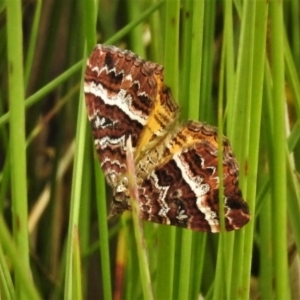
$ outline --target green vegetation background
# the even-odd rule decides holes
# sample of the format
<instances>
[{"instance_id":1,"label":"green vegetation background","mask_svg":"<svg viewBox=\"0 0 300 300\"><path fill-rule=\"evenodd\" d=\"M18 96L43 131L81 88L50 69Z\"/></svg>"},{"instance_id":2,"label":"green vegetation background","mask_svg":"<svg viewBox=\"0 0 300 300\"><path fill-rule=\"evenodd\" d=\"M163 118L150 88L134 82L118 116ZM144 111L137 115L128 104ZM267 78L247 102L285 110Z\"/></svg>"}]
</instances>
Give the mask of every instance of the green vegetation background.
<instances>
[{"instance_id":1,"label":"green vegetation background","mask_svg":"<svg viewBox=\"0 0 300 300\"><path fill-rule=\"evenodd\" d=\"M300 5L298 0L274 1L161 0L31 1L0 1L0 161L0 295L4 299L199 299L200 294L206 299L300 299L300 276L299 258L300 236L300 191L299 187L300 153ZM107 207L111 198L95 156L84 104L82 85L86 59L96 43L112 44L132 50L144 58L163 64L165 68L165 80L182 109L182 117L203 121L215 125L228 136L240 165L240 186L249 205L252 217L249 224L237 232L208 234L143 222L145 250L129 212L114 222L107 223Z\"/></svg>"}]
</instances>

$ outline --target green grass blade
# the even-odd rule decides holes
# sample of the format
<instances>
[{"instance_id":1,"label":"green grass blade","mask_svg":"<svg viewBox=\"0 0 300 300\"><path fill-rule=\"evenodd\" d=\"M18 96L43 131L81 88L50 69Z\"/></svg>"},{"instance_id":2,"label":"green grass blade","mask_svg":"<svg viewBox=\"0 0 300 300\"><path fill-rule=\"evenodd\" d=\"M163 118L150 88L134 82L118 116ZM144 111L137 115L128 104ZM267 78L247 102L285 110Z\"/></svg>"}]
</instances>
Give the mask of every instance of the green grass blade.
<instances>
[{"instance_id":1,"label":"green grass blade","mask_svg":"<svg viewBox=\"0 0 300 300\"><path fill-rule=\"evenodd\" d=\"M220 233L219 236L215 279L214 284L213 295L213 299L227 299L229 294L229 286L228 282L230 279L230 274L226 274L226 262L228 257L226 253L226 243L228 243L229 239L226 239L224 212L224 204L221 200L219 202ZM221 57L221 63L219 83L218 108L218 144L222 146L223 140L223 120L224 110L223 106L224 100L223 94L224 88L225 51L225 47L223 47ZM219 148L218 153L218 161L219 191L218 193L219 199L224 199L224 180L223 163L223 153ZM224 42L226 45L226 34L224 38Z\"/></svg>"},{"instance_id":2,"label":"green grass blade","mask_svg":"<svg viewBox=\"0 0 300 300\"><path fill-rule=\"evenodd\" d=\"M100 167L98 161L98 157L96 162L94 159L96 165L95 170L96 176L95 176L97 184L96 185L97 208L98 212L98 220L100 232L100 247L101 263L102 267L101 270L103 278L103 289L104 299L108 300L112 299L112 283L111 272L110 259L109 236L107 214L106 203L105 198L106 200L106 193L105 182L104 178L103 173L100 173Z\"/></svg>"},{"instance_id":3,"label":"green grass blade","mask_svg":"<svg viewBox=\"0 0 300 300\"><path fill-rule=\"evenodd\" d=\"M230 139L240 167L240 187L243 192L244 198L246 193L246 167L248 158L249 136L249 125L250 107L252 98L251 91L249 84L252 80L253 72L252 68L253 58L253 45L255 22L255 1L243 2L241 22L241 30L239 40L237 66L235 78L235 84L230 87L235 89L229 92L234 97L231 99L227 99L228 109L228 135ZM236 299L239 295L240 291L247 288L241 286L242 284L243 259L244 245L244 228L235 233L234 240L233 251L229 251L229 260L232 261L232 266L228 266L231 276L230 298Z\"/></svg>"},{"instance_id":4,"label":"green grass blade","mask_svg":"<svg viewBox=\"0 0 300 300\"><path fill-rule=\"evenodd\" d=\"M199 116L200 100L199 102L201 92L200 89L200 81L202 61L202 55L203 41L204 21L205 1L194 1L192 11L192 28L191 37L195 36L191 44L191 50L190 54L191 58L189 79L190 77L189 92L187 100L188 110L188 117L192 119L197 120Z\"/></svg>"},{"instance_id":5,"label":"green grass blade","mask_svg":"<svg viewBox=\"0 0 300 300\"><path fill-rule=\"evenodd\" d=\"M80 300L83 299L82 296L82 281L81 264L80 245L79 241L78 228L74 228L73 242L72 240L73 245L72 270L73 274L72 275L72 282L73 280L72 289L72 299L76 300Z\"/></svg>"},{"instance_id":6,"label":"green grass blade","mask_svg":"<svg viewBox=\"0 0 300 300\"><path fill-rule=\"evenodd\" d=\"M42 1L40 0L35 2L36 4L34 15L34 19L32 27L32 32L30 36L30 40L29 44L27 57L25 65L25 73L24 71L25 77L25 85L27 88L30 78L30 74L32 70L32 66L33 64L35 51L38 34L38 29L39 29L41 13L42 5Z\"/></svg>"},{"instance_id":7,"label":"green grass blade","mask_svg":"<svg viewBox=\"0 0 300 300\"><path fill-rule=\"evenodd\" d=\"M247 192L246 197L252 217L252 221L245 227L245 241L244 266L242 274L242 290L241 299L248 299L250 291L251 269L253 245L253 239L255 220L255 202L257 190L257 187L255 183L259 166L259 146L261 130L261 121L262 117L261 113L262 109L263 89L265 58L266 60L265 52L266 42L267 26L268 4L261 1L257 1L255 9L255 38L254 42L253 63L252 67L254 76L253 77L251 90L252 98L250 117L251 122L250 127L249 157L248 172Z\"/></svg>"},{"instance_id":8,"label":"green grass blade","mask_svg":"<svg viewBox=\"0 0 300 300\"><path fill-rule=\"evenodd\" d=\"M272 230L274 253L275 283L276 287L275 294L278 299L289 298L290 293L288 281L288 267L287 256L282 253L286 253L287 245L286 232L287 234L287 190L286 185L287 181L286 174L286 153L285 118L284 87L285 83L284 76L284 51L283 2L271 1L270 6L271 30L271 63L273 83L272 88L273 110L273 121L272 125L275 133L272 137L272 141L273 151L270 164L271 174L271 186L273 209L273 230Z\"/></svg>"},{"instance_id":9,"label":"green grass blade","mask_svg":"<svg viewBox=\"0 0 300 300\"><path fill-rule=\"evenodd\" d=\"M143 299L148 300L153 299L153 293L151 281L150 276L149 266L146 246L144 232L142 224L142 221L139 217L138 190L135 175L136 174L135 170L133 154L131 140L128 140L126 145L127 151L126 155L128 172L129 191L131 199L133 226L135 238L138 257L139 266L141 282L143 293Z\"/></svg>"},{"instance_id":10,"label":"green grass blade","mask_svg":"<svg viewBox=\"0 0 300 300\"><path fill-rule=\"evenodd\" d=\"M79 211L80 208L81 184L83 177L84 149L86 137L85 135L87 122L86 113L85 103L81 95L79 104L77 130L74 164L74 170L72 186L71 202L67 244L66 259L65 289L64 294L66 299L70 299L74 296L72 292L74 288L74 284L76 284L76 280L73 276L73 265L72 263L74 258L75 252L73 241L74 241L75 230L77 232Z\"/></svg>"},{"instance_id":11,"label":"green grass blade","mask_svg":"<svg viewBox=\"0 0 300 300\"><path fill-rule=\"evenodd\" d=\"M185 92L186 94L181 93L183 98L181 102L185 110L188 110L188 118L196 120L199 118L201 72L203 39L204 15L204 1L199 1L188 3L187 11L190 10L191 26L187 25L186 35L187 39L189 38L193 41L182 47L185 54L184 59L182 62L183 66L183 70L186 70L185 66L191 66L188 71L181 87L186 87ZM186 230L182 230L181 239L178 239L180 250L180 263L178 273L176 271L178 284L178 298L182 299L191 294L192 282L191 277L193 277L192 260L198 258L193 251L193 238L196 236L191 232ZM185 274L185 276L180 276L180 274ZM193 40L190 38L194 36Z\"/></svg>"},{"instance_id":12,"label":"green grass blade","mask_svg":"<svg viewBox=\"0 0 300 300\"><path fill-rule=\"evenodd\" d=\"M178 99L179 92L178 87L178 62L179 54L178 50L179 34L179 13L180 1L176 0L177 1L167 1L165 5L165 33L164 51L165 55L164 59L165 75L165 81L167 85L171 87L174 99ZM175 228L167 226L160 226L158 236L159 246L157 260L158 272L156 280L156 289L154 295L163 299L173 299L174 295L174 280L175 258Z\"/></svg>"},{"instance_id":13,"label":"green grass blade","mask_svg":"<svg viewBox=\"0 0 300 300\"><path fill-rule=\"evenodd\" d=\"M9 102L11 114L10 123L10 151L11 173L13 216L13 227L14 237L17 247L20 251L19 254L30 277L30 273L29 260L29 247L27 223L27 178L26 174L27 170L26 154L25 133L24 81L23 72L23 51L22 24L21 1L16 1L7 2L7 27L8 45L9 89ZM16 296L21 299L24 292L24 288L17 272L16 275Z\"/></svg>"}]
</instances>

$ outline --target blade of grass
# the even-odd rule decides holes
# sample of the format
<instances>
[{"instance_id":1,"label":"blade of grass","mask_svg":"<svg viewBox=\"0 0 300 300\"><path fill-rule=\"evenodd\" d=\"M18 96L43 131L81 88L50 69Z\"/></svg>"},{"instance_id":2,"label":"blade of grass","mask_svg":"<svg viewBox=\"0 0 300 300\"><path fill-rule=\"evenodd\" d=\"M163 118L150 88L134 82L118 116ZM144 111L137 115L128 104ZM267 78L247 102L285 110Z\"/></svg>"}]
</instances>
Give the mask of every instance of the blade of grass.
<instances>
[{"instance_id":1,"label":"blade of grass","mask_svg":"<svg viewBox=\"0 0 300 300\"><path fill-rule=\"evenodd\" d=\"M10 160L9 153L7 150L7 156L6 154L5 160L3 164L2 172L0 174L0 204L1 212L5 207L5 196L9 190L10 186ZM9 145L6 146L9 148Z\"/></svg>"},{"instance_id":2,"label":"blade of grass","mask_svg":"<svg viewBox=\"0 0 300 300\"><path fill-rule=\"evenodd\" d=\"M78 232L78 228L74 226L73 242L72 240L74 250L72 258L72 268L73 272L72 277L73 277L72 294L72 299L77 300L81 300L82 298L82 282L81 265L80 246Z\"/></svg>"},{"instance_id":3,"label":"blade of grass","mask_svg":"<svg viewBox=\"0 0 300 300\"><path fill-rule=\"evenodd\" d=\"M213 293L213 299L228 299L228 290L227 279L229 279L225 276L226 266L226 260L227 256L225 250L226 244L225 235L224 205L223 201L224 197L223 176L223 156L222 149L220 146L218 153L218 171L219 183L218 181L219 189L218 195L219 199L219 210L220 228L218 249L217 258L215 277ZM223 144L223 96L224 76L220 75L218 109L218 144L221 145ZM223 69L220 73L223 74ZM224 59L222 56L222 62ZM224 66L224 63L220 64Z\"/></svg>"},{"instance_id":4,"label":"blade of grass","mask_svg":"<svg viewBox=\"0 0 300 300\"><path fill-rule=\"evenodd\" d=\"M30 277L29 254L29 247L27 221L27 181L26 170L27 166L26 159L25 128L25 115L24 98L25 98L23 70L23 47L22 24L21 1L16 0L7 2L7 32L8 42L7 46L9 66L9 104L11 113L10 124L10 153L11 173L12 195L12 205L13 233L14 239L19 250L19 255L23 262L26 271ZM16 295L20 300L24 294L24 286L18 273L16 273Z\"/></svg>"},{"instance_id":5,"label":"blade of grass","mask_svg":"<svg viewBox=\"0 0 300 300\"><path fill-rule=\"evenodd\" d=\"M74 251L74 246L73 242L74 238L74 231L78 226L78 220L80 205L81 187L81 183L83 176L82 169L83 171L84 155L85 135L87 122L86 113L85 103L83 100L83 92L81 91L80 95L80 99L78 113L78 118L77 127L75 152L74 163L74 172L73 176L71 197L70 212L69 224L68 231L68 238L67 242L65 274L65 285L64 294L66 299L72 299L73 295L73 290L75 282L73 275L73 266L72 262L75 254Z\"/></svg>"},{"instance_id":6,"label":"blade of grass","mask_svg":"<svg viewBox=\"0 0 300 300\"><path fill-rule=\"evenodd\" d=\"M163 49L161 46L163 43L163 35L161 34L162 26L161 14L162 10L158 10L154 12L153 12L150 17L149 19L149 23L151 35L152 36L156 38L151 39L151 42L149 46L149 52L150 56L153 60L154 61L158 63L162 63L163 61Z\"/></svg>"},{"instance_id":7,"label":"blade of grass","mask_svg":"<svg viewBox=\"0 0 300 300\"><path fill-rule=\"evenodd\" d=\"M250 130L249 125L250 111L252 100L252 92L250 83L253 79L253 53L255 21L255 15L256 1L247 1L243 3L241 19L241 31L239 43L239 47L236 76L234 97L231 103L228 111L233 117L228 119L229 123L229 134L237 159L240 164L240 186L244 196L247 194L246 188L247 168L250 142L249 138ZM242 277L244 265L244 228L235 233L235 239L234 248L232 254L234 258L232 268L234 271L231 276L231 299L237 299L241 293L244 294L248 287L242 286Z\"/></svg>"},{"instance_id":8,"label":"blade of grass","mask_svg":"<svg viewBox=\"0 0 300 300\"><path fill-rule=\"evenodd\" d=\"M175 262L179 265L179 262L175 260L175 228L171 226L159 226L158 238L159 246L158 251L157 266L158 266L155 291L154 295L163 299L172 299L177 298L174 294L174 281L176 281L174 272ZM179 46L179 17L180 1L176 0L174 1L167 1L165 4L165 34L164 51L165 55L164 59L165 75L166 84L171 87L174 99L178 99L178 76ZM177 273L176 276L181 275Z\"/></svg>"},{"instance_id":9,"label":"blade of grass","mask_svg":"<svg viewBox=\"0 0 300 300\"><path fill-rule=\"evenodd\" d=\"M134 231L137 250L139 263L140 275L143 293L143 299L148 300L153 299L153 294L150 276L146 245L142 223L142 221L139 217L139 207L138 192L135 174L136 174L135 170L133 154L132 145L131 139L128 139L126 146L127 150L126 155L128 174L129 192L131 199L132 214Z\"/></svg>"},{"instance_id":10,"label":"blade of grass","mask_svg":"<svg viewBox=\"0 0 300 300\"><path fill-rule=\"evenodd\" d=\"M289 151L294 151L296 146L299 142L300 138L300 120L298 119L296 123L295 123L291 132L288 138L288 147Z\"/></svg>"},{"instance_id":11,"label":"blade of grass","mask_svg":"<svg viewBox=\"0 0 300 300\"><path fill-rule=\"evenodd\" d=\"M290 87L293 95L294 103L297 115L300 116L300 95L299 74L299 70L297 70L295 63L293 59L289 45L286 34L284 34L284 45L285 61L286 71L289 82Z\"/></svg>"},{"instance_id":12,"label":"blade of grass","mask_svg":"<svg viewBox=\"0 0 300 300\"><path fill-rule=\"evenodd\" d=\"M27 53L27 58L25 64L25 73L24 71L25 77L25 86L27 87L30 79L30 75L34 59L35 50L38 34L39 25L40 21L42 6L42 2L43 1L39 0L35 2L36 5L34 15L34 19L30 37L29 45Z\"/></svg>"},{"instance_id":13,"label":"blade of grass","mask_svg":"<svg viewBox=\"0 0 300 300\"><path fill-rule=\"evenodd\" d=\"M136 26L131 30L129 35L130 47L132 51L136 53L142 57L146 56L144 45L143 31L143 27L142 24L140 24ZM127 0L127 6L128 16L129 20L136 20L141 14L141 3L137 2L134 0Z\"/></svg>"},{"instance_id":14,"label":"blade of grass","mask_svg":"<svg viewBox=\"0 0 300 300\"><path fill-rule=\"evenodd\" d=\"M107 214L106 201L103 200L106 199L106 194L105 181L102 171L100 174L100 166L98 162L98 157L96 161L94 160L97 165L95 168L96 188L97 205L99 230L100 230L100 234L99 238L100 244L101 266L101 270L103 279L103 290L104 298L102 299L108 300L112 299L112 285L110 261L109 235L107 218Z\"/></svg>"},{"instance_id":15,"label":"blade of grass","mask_svg":"<svg viewBox=\"0 0 300 300\"><path fill-rule=\"evenodd\" d=\"M286 202L287 190L286 185L287 181L286 176L286 165L285 120L284 87L285 83L284 78L284 48L283 13L283 2L271 1L270 6L271 32L271 46L272 72L273 84L272 89L273 109L273 128L275 133L272 137L272 142L273 150L270 167L271 173L271 187L273 206L273 212L272 219L273 223L272 234L275 267L275 292L276 298L280 299L289 298L290 293L288 281L287 241L286 235L287 231L287 206Z\"/></svg>"},{"instance_id":16,"label":"blade of grass","mask_svg":"<svg viewBox=\"0 0 300 300\"><path fill-rule=\"evenodd\" d=\"M261 254L261 261L260 266L261 270L260 277L260 283L259 290L261 294L261 299L271 299L274 297L273 286L273 252L270 246L272 243L271 239L272 237L272 205L269 193L262 203L262 210L264 213L259 215L258 221L261 228L260 233L259 247Z\"/></svg>"},{"instance_id":17,"label":"blade of grass","mask_svg":"<svg viewBox=\"0 0 300 300\"><path fill-rule=\"evenodd\" d=\"M223 154L222 150L223 148L219 146L218 153L218 162L219 190L218 194L219 200L219 208L220 230L218 248L216 268L214 285L213 294L213 299L228 299L229 294L229 290L228 279L231 278L226 276L226 263L228 255L227 256L226 249L225 222L224 205L223 198L224 200L223 159ZM224 97L223 99L224 87L225 59L225 48L223 46L221 56L221 63L219 83L218 108L218 144L223 146L223 116L224 114L223 109ZM226 43L225 37L224 35L224 43Z\"/></svg>"},{"instance_id":18,"label":"blade of grass","mask_svg":"<svg viewBox=\"0 0 300 300\"><path fill-rule=\"evenodd\" d=\"M188 110L189 106L188 105L190 97L189 93L190 91L189 87L190 85L190 79L191 57L191 46L192 40L191 35L193 23L193 17L192 19L193 11L193 0L188 0L183 3L183 8L184 21L182 26L183 36L183 42L181 58L180 63L180 69L182 80L180 87L179 94L179 98L178 100L181 107L181 118L188 118Z\"/></svg>"},{"instance_id":19,"label":"blade of grass","mask_svg":"<svg viewBox=\"0 0 300 300\"><path fill-rule=\"evenodd\" d=\"M90 246L90 240L92 239L90 230L92 221L90 217L92 215L94 195L92 194L94 190L92 189L93 185L93 180L92 180L94 168L93 166L94 162L93 156L90 156L93 144L87 142L85 145L84 163L83 168L84 179L82 183L81 196L82 201L81 202L78 232L80 240L81 256L83 257L85 253L87 253ZM86 256L82 263L81 270L82 268L82 274L87 274L89 270L90 266L90 260ZM81 285L82 285L81 289L87 293L89 285L89 281L87 277L83 275ZM89 137L90 131L88 127L86 136ZM83 293L83 298L86 298Z\"/></svg>"},{"instance_id":20,"label":"blade of grass","mask_svg":"<svg viewBox=\"0 0 300 300\"><path fill-rule=\"evenodd\" d=\"M94 198L93 193L94 189L92 189L93 183L94 159L91 155L92 151L93 143L91 143L91 133L90 128L86 128L86 140L84 154L84 160L83 171L85 175L82 184L81 194L82 202L79 219L80 219L79 226L80 224L79 230L80 242L82 253L86 253L90 246L90 242L91 236L90 237L91 220L90 216L93 209L93 202ZM83 1L79 2L79 8L82 12L84 35L86 42L86 48L88 53L92 50L96 43L96 25L98 8L97 10L97 2L89 0L91 1ZM83 298L86 298L88 294L89 296L88 289L90 285L87 277L83 275L82 281L84 293ZM82 274L87 274L90 268L88 257L85 258L83 265ZM110 260L108 256L103 263L109 263ZM103 236L101 231L100 238ZM103 292L106 293L105 287ZM99 186L96 183L96 188ZM74 37L75 41L76 37Z\"/></svg>"},{"instance_id":21,"label":"blade of grass","mask_svg":"<svg viewBox=\"0 0 300 300\"><path fill-rule=\"evenodd\" d=\"M188 108L188 117L192 119L198 119L199 115L200 95L201 69L202 59L201 61L202 54L203 38L204 16L204 9L205 1L192 1L191 12L190 16L192 19L191 30L188 35L194 37L191 44L190 43L191 48L187 48L190 44L184 45L186 54L190 49L190 55L185 56L188 61L184 61L183 63L191 66L187 79L188 83L187 95L183 98L188 100L184 103L184 107ZM183 299L189 295L190 295L191 282L192 282L191 278L193 275L191 267L192 265L192 260L194 257L192 251L193 239L193 235L191 231L183 230L182 233L180 243L181 250L179 270L178 274L185 274L185 276L177 276L179 280L178 283L178 298Z\"/></svg>"},{"instance_id":22,"label":"blade of grass","mask_svg":"<svg viewBox=\"0 0 300 300\"><path fill-rule=\"evenodd\" d=\"M252 102L250 116L251 123L250 126L250 134L249 155L248 174L247 197L246 197L252 217L252 221L245 227L245 241L244 266L242 274L242 286L241 299L248 299L250 291L250 282L251 270L254 226L255 224L254 219L255 213L255 201L257 190L256 182L259 163L259 146L261 127L261 118L263 91L263 87L265 59L265 53L267 29L268 3L262 1L258 1L255 10L255 27L254 52L253 56L254 58L252 67L254 76L252 80Z\"/></svg>"},{"instance_id":23,"label":"blade of grass","mask_svg":"<svg viewBox=\"0 0 300 300\"><path fill-rule=\"evenodd\" d=\"M289 222L290 222L293 229L293 233L295 241L296 244L298 249L300 249L300 231L299 226L300 204L300 196L299 183L294 171L295 170L295 166L293 162L293 160L291 156L287 150L287 181L288 195L287 199L288 201L287 205L289 216Z\"/></svg>"},{"instance_id":24,"label":"blade of grass","mask_svg":"<svg viewBox=\"0 0 300 300\"><path fill-rule=\"evenodd\" d=\"M299 33L300 23L299 17L300 9L300 5L299 1L295 0L290 2L291 24L291 36L292 34L291 43L291 47L296 68L298 71L300 68L300 37Z\"/></svg>"},{"instance_id":25,"label":"blade of grass","mask_svg":"<svg viewBox=\"0 0 300 300\"><path fill-rule=\"evenodd\" d=\"M188 117L194 119L198 119L199 115L200 97L201 92L200 89L200 82L202 62L202 55L204 24L204 19L205 1L193 1L192 22L192 30L191 34L193 38L193 42L191 44L191 54L190 72L189 76L190 80L189 89L189 94L188 102L184 105L188 105Z\"/></svg>"},{"instance_id":26,"label":"blade of grass","mask_svg":"<svg viewBox=\"0 0 300 300\"><path fill-rule=\"evenodd\" d=\"M204 30L203 43L203 49L201 54L202 58L202 71L200 93L200 103L199 120L207 122L211 124L216 124L216 119L214 95L213 94L214 56L215 51L214 50L215 45L214 44L216 25L216 9L217 1L212 0L210 1L205 1L204 21L203 32ZM192 36L190 40L193 40Z\"/></svg>"},{"instance_id":27,"label":"blade of grass","mask_svg":"<svg viewBox=\"0 0 300 300\"><path fill-rule=\"evenodd\" d=\"M232 114L227 114L230 110L234 103L233 102L235 90L235 60L234 39L233 10L233 4L231 0L225 2L224 33L224 46L225 64L225 87L226 99L225 116L232 116L227 118L227 124L226 128L230 127L229 123L233 122ZM226 295L230 292L233 274L232 270L233 262L233 257L234 241L235 237L234 233L228 233L221 238L226 241L222 242L220 251L226 251L226 254L222 254L226 256L225 264L226 262L225 269L226 273L224 275L226 279L226 287L224 287ZM217 121L220 122L221 120Z\"/></svg>"},{"instance_id":28,"label":"blade of grass","mask_svg":"<svg viewBox=\"0 0 300 300\"><path fill-rule=\"evenodd\" d=\"M97 20L97 15L99 7L97 5L98 2L92 1L85 1L83 9L84 17L84 25L87 49L87 53L89 54L95 46L96 42L96 38L97 34L96 30Z\"/></svg>"}]
</instances>

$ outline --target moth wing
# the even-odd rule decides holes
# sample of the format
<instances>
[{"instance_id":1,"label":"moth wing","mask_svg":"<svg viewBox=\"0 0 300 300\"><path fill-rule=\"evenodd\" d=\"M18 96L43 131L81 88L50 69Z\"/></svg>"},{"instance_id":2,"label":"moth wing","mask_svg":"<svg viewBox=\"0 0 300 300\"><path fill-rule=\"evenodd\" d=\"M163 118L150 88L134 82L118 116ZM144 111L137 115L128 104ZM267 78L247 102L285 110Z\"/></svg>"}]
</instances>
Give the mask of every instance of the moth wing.
<instances>
[{"instance_id":1,"label":"moth wing","mask_svg":"<svg viewBox=\"0 0 300 300\"><path fill-rule=\"evenodd\" d=\"M196 231L215 232L220 232L219 209L219 188L218 165L218 147L215 128L198 122L189 122L180 128L165 146L165 154L169 153L167 160L161 154L161 163L156 163L154 168L140 182L139 191L141 218L147 220L159 223L188 228ZM250 217L247 203L243 200L241 191L238 187L238 167L227 140L225 138L222 146L223 152L224 196L222 200L224 204L225 224L226 230L233 230L241 228L249 221ZM185 136L187 146L176 147L176 143L181 143L183 133L192 137Z\"/></svg>"}]
</instances>

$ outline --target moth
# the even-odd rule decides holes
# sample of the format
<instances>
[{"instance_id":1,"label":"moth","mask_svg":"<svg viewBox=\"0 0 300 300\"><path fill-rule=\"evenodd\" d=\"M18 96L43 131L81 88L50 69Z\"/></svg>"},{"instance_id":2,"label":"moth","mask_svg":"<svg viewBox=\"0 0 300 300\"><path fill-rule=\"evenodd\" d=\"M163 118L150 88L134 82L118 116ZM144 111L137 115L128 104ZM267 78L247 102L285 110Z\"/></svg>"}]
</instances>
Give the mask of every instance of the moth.
<instances>
[{"instance_id":1,"label":"moth","mask_svg":"<svg viewBox=\"0 0 300 300\"><path fill-rule=\"evenodd\" d=\"M179 107L173 99L170 89L164 84L163 66L143 59L130 51L99 44L93 50L88 60L85 75L84 89L88 118L90 122L95 146L104 175L113 192L113 200L111 204L111 215L116 215L131 209L128 186L128 173L126 160L127 142L130 137L132 144L139 200L138 206L140 218L157 223L178 226L197 231L220 232L219 203L223 200L226 231L236 230L248 223L250 216L248 205L243 199L241 191L238 186L238 165L227 138L223 137L222 145L218 144L217 131L215 127L196 121L179 122ZM219 200L218 151L223 151L223 172L224 198Z\"/></svg>"}]
</instances>

